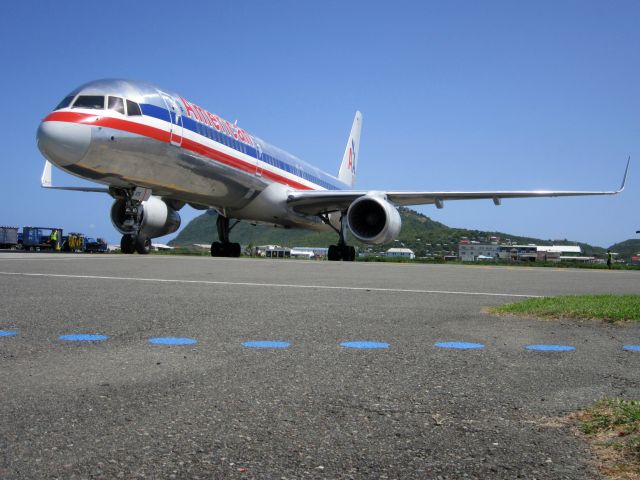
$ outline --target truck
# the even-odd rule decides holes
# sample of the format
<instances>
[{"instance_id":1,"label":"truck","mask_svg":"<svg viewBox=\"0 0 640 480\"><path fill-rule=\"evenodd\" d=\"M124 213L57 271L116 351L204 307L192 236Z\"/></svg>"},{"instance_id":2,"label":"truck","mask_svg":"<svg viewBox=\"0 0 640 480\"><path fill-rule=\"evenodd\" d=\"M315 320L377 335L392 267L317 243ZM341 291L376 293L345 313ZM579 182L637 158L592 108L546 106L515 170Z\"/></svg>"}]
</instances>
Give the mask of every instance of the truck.
<instances>
[{"instance_id":1,"label":"truck","mask_svg":"<svg viewBox=\"0 0 640 480\"><path fill-rule=\"evenodd\" d=\"M107 250L107 241L102 238L96 238L98 239L90 238L86 238L85 247L85 252L90 253L105 253Z\"/></svg>"},{"instance_id":2,"label":"truck","mask_svg":"<svg viewBox=\"0 0 640 480\"><path fill-rule=\"evenodd\" d=\"M18 244L18 228L16 227L0 226L0 249L15 249Z\"/></svg>"},{"instance_id":3,"label":"truck","mask_svg":"<svg viewBox=\"0 0 640 480\"><path fill-rule=\"evenodd\" d=\"M60 251L62 244L62 235L63 231L61 228L51 227L38 227L24 226L22 234L22 243L24 250L33 251L45 250ZM56 232L57 240L52 240L51 237L54 231Z\"/></svg>"}]
</instances>

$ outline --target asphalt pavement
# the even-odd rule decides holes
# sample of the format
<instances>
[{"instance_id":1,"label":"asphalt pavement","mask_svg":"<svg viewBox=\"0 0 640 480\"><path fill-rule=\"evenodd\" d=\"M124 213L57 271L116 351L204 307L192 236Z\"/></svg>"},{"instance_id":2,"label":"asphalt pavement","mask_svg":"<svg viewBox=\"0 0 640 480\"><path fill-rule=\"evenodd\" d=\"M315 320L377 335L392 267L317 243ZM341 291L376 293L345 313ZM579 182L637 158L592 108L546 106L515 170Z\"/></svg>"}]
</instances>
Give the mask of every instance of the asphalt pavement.
<instances>
[{"instance_id":1,"label":"asphalt pavement","mask_svg":"<svg viewBox=\"0 0 640 480\"><path fill-rule=\"evenodd\" d=\"M447 478L598 478L591 454L562 416L604 397L640 398L640 352L624 348L640 344L640 325L613 326L593 321L548 321L487 315L482 308L534 296L587 293L640 293L640 272L560 269L236 259L198 257L0 253L0 479L72 478ZM529 350L532 345L565 347L565 351Z\"/></svg>"}]
</instances>

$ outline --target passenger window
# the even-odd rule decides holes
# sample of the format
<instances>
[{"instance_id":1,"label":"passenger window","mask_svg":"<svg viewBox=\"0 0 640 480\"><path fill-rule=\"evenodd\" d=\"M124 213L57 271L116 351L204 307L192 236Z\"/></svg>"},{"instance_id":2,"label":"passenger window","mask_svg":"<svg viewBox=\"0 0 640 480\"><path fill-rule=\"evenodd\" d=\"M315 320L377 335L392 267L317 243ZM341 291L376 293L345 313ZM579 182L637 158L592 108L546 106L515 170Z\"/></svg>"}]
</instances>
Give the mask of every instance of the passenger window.
<instances>
[{"instance_id":1,"label":"passenger window","mask_svg":"<svg viewBox=\"0 0 640 480\"><path fill-rule=\"evenodd\" d=\"M69 107L70 104L74 97L73 95L65 97L59 104L58 104L54 110L58 110Z\"/></svg>"},{"instance_id":2,"label":"passenger window","mask_svg":"<svg viewBox=\"0 0 640 480\"><path fill-rule=\"evenodd\" d=\"M142 114L140 108L138 104L132 101L128 100L126 100L127 108L127 114L130 116L141 116Z\"/></svg>"},{"instance_id":3,"label":"passenger window","mask_svg":"<svg viewBox=\"0 0 640 480\"><path fill-rule=\"evenodd\" d=\"M124 115L125 111L124 110L124 102L122 98L109 96L108 99L108 110L113 110Z\"/></svg>"},{"instance_id":4,"label":"passenger window","mask_svg":"<svg viewBox=\"0 0 640 480\"><path fill-rule=\"evenodd\" d=\"M105 96L85 95L80 95L76 100L72 108L100 109L104 109Z\"/></svg>"}]
</instances>

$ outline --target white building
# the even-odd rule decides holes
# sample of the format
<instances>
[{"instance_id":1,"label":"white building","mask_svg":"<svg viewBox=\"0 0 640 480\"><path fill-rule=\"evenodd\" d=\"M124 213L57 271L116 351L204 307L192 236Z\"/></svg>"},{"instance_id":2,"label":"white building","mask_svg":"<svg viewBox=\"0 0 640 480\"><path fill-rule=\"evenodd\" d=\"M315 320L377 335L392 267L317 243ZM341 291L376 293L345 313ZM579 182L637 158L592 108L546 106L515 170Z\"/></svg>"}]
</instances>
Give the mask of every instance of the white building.
<instances>
[{"instance_id":1,"label":"white building","mask_svg":"<svg viewBox=\"0 0 640 480\"><path fill-rule=\"evenodd\" d=\"M312 259L315 255L313 251L305 250L301 250L295 248L295 247L290 251L290 257L295 258Z\"/></svg>"},{"instance_id":2,"label":"white building","mask_svg":"<svg viewBox=\"0 0 640 480\"><path fill-rule=\"evenodd\" d=\"M459 244L459 256L462 261L468 261L489 260L493 259L519 261L550 261L573 260L581 260L585 261L592 257L581 257L582 250L580 246L569 246L555 245L549 246L529 244L531 245L498 245L494 243L489 244L472 242Z\"/></svg>"},{"instance_id":3,"label":"white building","mask_svg":"<svg viewBox=\"0 0 640 480\"><path fill-rule=\"evenodd\" d=\"M270 258L291 258L291 248L274 245L264 245L255 247L255 255Z\"/></svg>"},{"instance_id":4,"label":"white building","mask_svg":"<svg viewBox=\"0 0 640 480\"><path fill-rule=\"evenodd\" d=\"M152 250L157 251L170 251L174 250L174 247L169 246L165 244L157 243L152 243L151 248Z\"/></svg>"},{"instance_id":5,"label":"white building","mask_svg":"<svg viewBox=\"0 0 640 480\"><path fill-rule=\"evenodd\" d=\"M461 260L471 262L479 260L488 260L497 258L500 246L496 244L466 243L459 244L459 256Z\"/></svg>"},{"instance_id":6,"label":"white building","mask_svg":"<svg viewBox=\"0 0 640 480\"><path fill-rule=\"evenodd\" d=\"M302 258L317 259L322 259L328 256L328 247L293 247L291 254L292 257L295 256Z\"/></svg>"},{"instance_id":7,"label":"white building","mask_svg":"<svg viewBox=\"0 0 640 480\"><path fill-rule=\"evenodd\" d=\"M393 258L402 258L415 259L415 253L411 249L405 248L391 248L386 251L385 256Z\"/></svg>"}]
</instances>

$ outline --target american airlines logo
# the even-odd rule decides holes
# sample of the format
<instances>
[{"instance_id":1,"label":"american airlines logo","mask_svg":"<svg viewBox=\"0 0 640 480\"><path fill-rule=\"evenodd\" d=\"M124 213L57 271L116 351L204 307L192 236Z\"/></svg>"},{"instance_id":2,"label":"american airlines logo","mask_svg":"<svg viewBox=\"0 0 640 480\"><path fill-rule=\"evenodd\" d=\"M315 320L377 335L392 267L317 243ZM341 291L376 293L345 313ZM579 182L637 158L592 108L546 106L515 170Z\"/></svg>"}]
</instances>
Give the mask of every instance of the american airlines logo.
<instances>
[{"instance_id":1,"label":"american airlines logo","mask_svg":"<svg viewBox=\"0 0 640 480\"><path fill-rule=\"evenodd\" d=\"M355 174L356 161L355 154L355 147L353 139L351 141L351 146L349 147L348 158L348 163L347 165L350 170Z\"/></svg>"}]
</instances>

